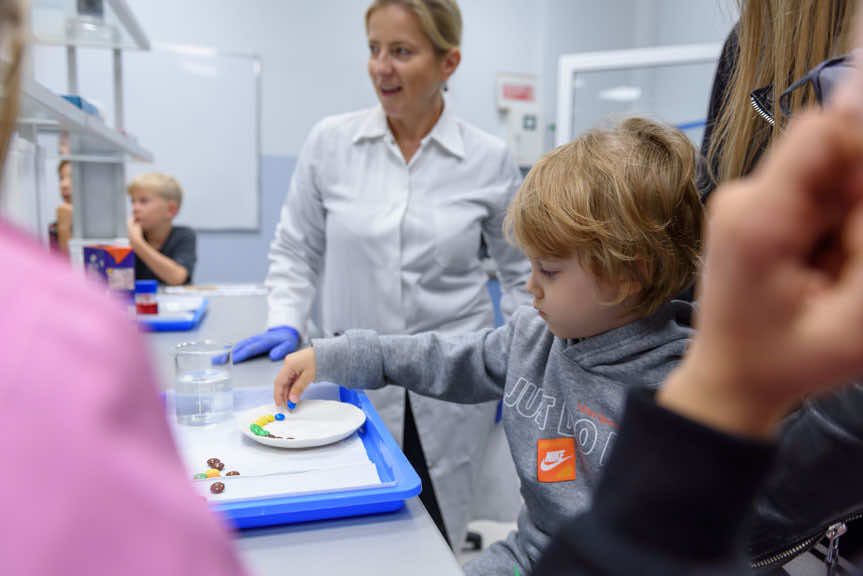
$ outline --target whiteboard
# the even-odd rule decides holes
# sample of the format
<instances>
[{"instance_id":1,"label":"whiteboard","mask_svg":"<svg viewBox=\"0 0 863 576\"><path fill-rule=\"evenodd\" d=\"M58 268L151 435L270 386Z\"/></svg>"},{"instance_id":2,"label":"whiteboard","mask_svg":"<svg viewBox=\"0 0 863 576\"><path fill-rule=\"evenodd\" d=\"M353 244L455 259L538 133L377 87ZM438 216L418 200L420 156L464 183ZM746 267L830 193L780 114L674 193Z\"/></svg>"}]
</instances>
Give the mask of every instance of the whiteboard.
<instances>
[{"instance_id":1,"label":"whiteboard","mask_svg":"<svg viewBox=\"0 0 863 576\"><path fill-rule=\"evenodd\" d=\"M144 172L156 171L170 174L178 180L183 190L183 204L175 222L200 230L223 231L243 231L258 230L260 225L260 93L261 71L260 60L255 56L226 54L207 49L175 47L162 47L150 52L128 52L124 54L123 84L125 105L125 127L156 157L153 164L127 162L127 181Z\"/></svg>"}]
</instances>

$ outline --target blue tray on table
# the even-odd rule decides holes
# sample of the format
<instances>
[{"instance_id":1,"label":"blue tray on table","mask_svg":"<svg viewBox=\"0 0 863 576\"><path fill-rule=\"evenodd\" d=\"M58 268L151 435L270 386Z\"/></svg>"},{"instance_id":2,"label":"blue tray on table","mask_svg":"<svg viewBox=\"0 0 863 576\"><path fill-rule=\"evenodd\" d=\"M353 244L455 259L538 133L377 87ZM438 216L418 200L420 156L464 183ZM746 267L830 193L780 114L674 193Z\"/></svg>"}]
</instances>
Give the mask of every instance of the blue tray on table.
<instances>
[{"instance_id":1,"label":"blue tray on table","mask_svg":"<svg viewBox=\"0 0 863 576\"><path fill-rule=\"evenodd\" d=\"M366 421L357 432L370 459L374 464L382 484L374 487L331 491L327 492L218 503L211 504L213 508L223 514L235 527L240 529L352 516L357 516L392 512L402 508L405 500L421 493L421 483L418 476L387 429L368 397L362 392L347 389L328 383L321 383L310 387L304 397L337 399L358 406L366 415ZM271 402L272 388L236 389L234 394L261 396L260 403Z\"/></svg>"},{"instance_id":2,"label":"blue tray on table","mask_svg":"<svg viewBox=\"0 0 863 576\"><path fill-rule=\"evenodd\" d=\"M188 331L196 328L201 322L206 314L208 307L208 299L199 297L168 296L160 294L156 297L160 307L159 314L151 315L137 315L138 325L145 330L154 332L173 331ZM189 306L182 306L182 302L189 302Z\"/></svg>"}]
</instances>

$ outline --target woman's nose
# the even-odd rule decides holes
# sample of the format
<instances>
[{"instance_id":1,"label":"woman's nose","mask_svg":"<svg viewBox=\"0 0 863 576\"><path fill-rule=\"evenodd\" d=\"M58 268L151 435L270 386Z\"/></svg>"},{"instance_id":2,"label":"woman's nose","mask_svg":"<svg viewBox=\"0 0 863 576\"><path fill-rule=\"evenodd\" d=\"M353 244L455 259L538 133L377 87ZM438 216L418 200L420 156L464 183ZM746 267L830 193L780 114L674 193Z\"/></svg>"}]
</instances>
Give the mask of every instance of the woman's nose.
<instances>
[{"instance_id":1,"label":"woman's nose","mask_svg":"<svg viewBox=\"0 0 863 576\"><path fill-rule=\"evenodd\" d=\"M388 54L382 52L377 55L370 57L370 64L373 74L383 76L387 75L392 73L392 62Z\"/></svg>"}]
</instances>

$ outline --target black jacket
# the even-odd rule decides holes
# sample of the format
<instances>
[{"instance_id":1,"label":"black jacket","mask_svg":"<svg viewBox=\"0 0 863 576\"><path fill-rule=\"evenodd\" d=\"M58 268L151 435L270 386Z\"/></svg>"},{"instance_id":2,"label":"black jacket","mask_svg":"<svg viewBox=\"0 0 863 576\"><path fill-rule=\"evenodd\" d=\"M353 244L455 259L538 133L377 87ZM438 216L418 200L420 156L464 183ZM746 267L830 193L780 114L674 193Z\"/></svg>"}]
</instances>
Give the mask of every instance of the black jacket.
<instances>
[{"instance_id":1,"label":"black jacket","mask_svg":"<svg viewBox=\"0 0 863 576\"><path fill-rule=\"evenodd\" d=\"M780 437L776 462L755 505L755 513L749 542L750 554L755 565L765 567L783 564L817 543L831 525L839 521L847 522L863 516L863 386L857 384L814 401L808 401L789 418ZM863 529L859 521L852 529Z\"/></svg>"}]
</instances>

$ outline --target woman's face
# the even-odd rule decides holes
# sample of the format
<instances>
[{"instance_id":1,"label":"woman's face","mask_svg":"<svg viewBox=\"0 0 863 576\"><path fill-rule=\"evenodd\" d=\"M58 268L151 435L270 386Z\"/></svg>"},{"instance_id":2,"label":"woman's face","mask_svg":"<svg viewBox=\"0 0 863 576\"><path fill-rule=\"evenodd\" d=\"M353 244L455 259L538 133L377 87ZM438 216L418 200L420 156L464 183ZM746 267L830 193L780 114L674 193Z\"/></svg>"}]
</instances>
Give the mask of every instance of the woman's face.
<instances>
[{"instance_id":1,"label":"woman's face","mask_svg":"<svg viewBox=\"0 0 863 576\"><path fill-rule=\"evenodd\" d=\"M458 64L458 50L453 50L442 58L437 54L431 42L423 32L415 15L400 6L386 6L375 10L370 16L367 27L369 50L368 71L378 97L387 116L392 119L411 121L424 115L440 101L442 84L454 71Z\"/></svg>"}]
</instances>

